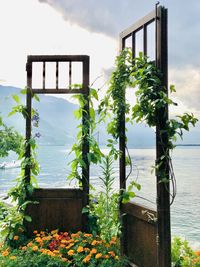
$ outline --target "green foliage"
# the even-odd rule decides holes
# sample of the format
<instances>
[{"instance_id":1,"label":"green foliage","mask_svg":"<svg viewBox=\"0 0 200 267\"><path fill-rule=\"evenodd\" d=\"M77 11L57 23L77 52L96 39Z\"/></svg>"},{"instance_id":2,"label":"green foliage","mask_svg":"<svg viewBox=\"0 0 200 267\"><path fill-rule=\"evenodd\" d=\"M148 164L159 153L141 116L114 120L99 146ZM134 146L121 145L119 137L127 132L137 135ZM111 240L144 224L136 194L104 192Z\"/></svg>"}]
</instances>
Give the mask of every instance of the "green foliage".
<instances>
[{"instance_id":1,"label":"green foliage","mask_svg":"<svg viewBox=\"0 0 200 267\"><path fill-rule=\"evenodd\" d=\"M173 241L172 242L172 266L175 267L199 267L200 265L200 257L197 255L195 253L191 248L189 245L187 240L184 240L179 237L174 237Z\"/></svg>"},{"instance_id":2,"label":"green foliage","mask_svg":"<svg viewBox=\"0 0 200 267\"><path fill-rule=\"evenodd\" d=\"M0 116L0 157L4 157L8 156L9 152L12 151L17 152L15 153L20 154L21 149L23 141L23 137L12 127L8 127L5 123L4 124L2 119Z\"/></svg>"},{"instance_id":3,"label":"green foliage","mask_svg":"<svg viewBox=\"0 0 200 267\"><path fill-rule=\"evenodd\" d=\"M137 123L144 122L151 127L163 128L159 133L160 142L163 147L165 154L162 158L158 159L155 168L158 174L159 172L163 182L168 182L167 175L163 170L163 166L167 160L170 164L171 167L171 160L168 155L169 150L175 147L174 142L179 135L182 139L183 134L183 130L189 130L190 123L193 127L198 120L191 114L186 113L173 119L169 119L163 126L163 119L157 114L166 114L168 105L177 105L168 96L167 89L162 84L162 75L157 67L144 56L140 52L139 56L133 59L131 50L127 48L122 51L120 55L116 59L116 64L114 72L112 74L108 89L104 98L99 105L99 114L102 114L104 121L106 116L112 114L111 119L107 126L107 132L110 133L115 141L121 136L123 135L121 124L124 120L133 123L136 121ZM130 110L130 106L126 103L126 89L129 88L135 88L136 103ZM175 92L175 88L173 84L170 88L170 92ZM173 177L173 168L171 168L170 172ZM125 112L126 118L122 118ZM111 141L109 147L113 147ZM167 142L163 142L163 140L167 140Z\"/></svg>"},{"instance_id":4,"label":"green foliage","mask_svg":"<svg viewBox=\"0 0 200 267\"><path fill-rule=\"evenodd\" d=\"M96 90L90 87L90 93L88 97L82 94L73 96L77 101L78 99L79 107L74 113L76 119L80 120L83 114L85 115L85 121L84 126L82 123L77 127L79 130L77 134L77 139L73 146L72 145L71 153L74 153L75 158L69 163L71 167L71 171L69 175L68 174L68 179L77 179L82 186L82 178L80 174L80 170L86 168L86 165L91 163L96 164L100 162L103 155L100 149L97 141L94 136L94 132L97 124L96 119L96 113L93 104L93 99L98 100L98 96ZM90 150L85 157L82 154L82 149L85 142L89 144ZM85 107L89 105L89 114Z\"/></svg>"},{"instance_id":5,"label":"green foliage","mask_svg":"<svg viewBox=\"0 0 200 267\"><path fill-rule=\"evenodd\" d=\"M53 257L45 254L39 253L34 253L30 250L26 251L17 250L17 248L15 251L14 249L10 255L6 257L0 256L0 266L3 267L14 267L18 266L23 267L45 267L43 266L50 267L66 267L70 266L68 263L64 262L58 257Z\"/></svg>"},{"instance_id":6,"label":"green foliage","mask_svg":"<svg viewBox=\"0 0 200 267\"><path fill-rule=\"evenodd\" d=\"M35 138L31 138L30 140L24 140L20 144L18 153L19 155L18 159L21 160L21 169L20 173L16 179L16 184L8 193L8 198L9 196L14 203L15 201L15 207L7 208L7 213L5 217L1 220L0 227L0 233L5 242L12 245L12 239L15 234L18 234L19 230L21 229L25 230L23 225L25 220L30 222L31 218L25 214L26 206L32 201L29 201L31 195L33 191L35 185L37 188L37 181L36 177L39 172L39 165L36 158L36 154L35 150L37 146ZM13 114L20 113L25 119L28 115L25 107L20 100L20 96L16 95L13 95L13 98L16 103L16 106L14 106L10 115L15 115ZM31 118L32 120L34 117L33 124L37 128L39 120L38 113L32 109L31 114ZM30 168L31 175L30 176L30 183L25 171L27 167ZM29 146L31 151L31 156L29 157L26 156L26 151ZM32 95L38 102L38 97L32 94ZM27 90L23 90L22 93L27 93Z\"/></svg>"},{"instance_id":7,"label":"green foliage","mask_svg":"<svg viewBox=\"0 0 200 267\"><path fill-rule=\"evenodd\" d=\"M113 184L115 179L112 164L113 166L113 159L111 155L107 155L102 161L102 175L103 176L99 177L102 183L102 191L95 195L95 194L91 196L90 216L97 219L96 223L97 223L100 236L105 240L110 241L113 236L119 236L121 227L121 224L119 218L119 194L114 192L113 188Z\"/></svg>"}]
</instances>

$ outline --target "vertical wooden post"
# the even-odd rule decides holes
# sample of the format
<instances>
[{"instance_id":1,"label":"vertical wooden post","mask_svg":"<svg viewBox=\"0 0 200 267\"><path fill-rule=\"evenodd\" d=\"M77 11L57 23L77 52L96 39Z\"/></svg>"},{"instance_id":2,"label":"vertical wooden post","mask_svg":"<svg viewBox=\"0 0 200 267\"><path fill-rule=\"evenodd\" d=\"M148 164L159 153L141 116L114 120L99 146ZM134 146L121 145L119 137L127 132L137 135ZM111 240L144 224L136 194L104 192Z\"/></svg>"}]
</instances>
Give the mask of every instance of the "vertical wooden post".
<instances>
[{"instance_id":1,"label":"vertical wooden post","mask_svg":"<svg viewBox=\"0 0 200 267\"><path fill-rule=\"evenodd\" d=\"M25 155L26 159L29 159L31 156L31 148L29 142L29 141L31 137L31 118L32 100L31 92L32 84L32 62L28 61L30 60L28 59L26 67L27 75L27 85L26 104L27 113L26 120L26 137L25 135L26 140ZM25 180L27 186L30 182L31 171L29 165L26 165L25 168ZM27 197L29 194L27 190L27 192Z\"/></svg>"},{"instance_id":2,"label":"vertical wooden post","mask_svg":"<svg viewBox=\"0 0 200 267\"><path fill-rule=\"evenodd\" d=\"M83 62L83 85L85 100L86 102L84 107L84 111L82 115L82 123L83 131L82 129L83 139L82 154L82 158L86 166L82 168L82 179L83 199L83 207L87 206L89 203L89 163L87 155L88 155L89 151L89 144L88 137L90 133L89 124L90 115L89 112L89 57L87 57ZM82 214L82 221L83 231L85 231L87 227L87 218L86 214Z\"/></svg>"},{"instance_id":3,"label":"vertical wooden post","mask_svg":"<svg viewBox=\"0 0 200 267\"><path fill-rule=\"evenodd\" d=\"M158 110L157 113L158 124L156 128L156 157L157 163L160 163L160 157L165 156L166 160L160 167L157 173L157 231L158 253L158 267L171 267L171 238L170 215L170 185L169 174L168 153L169 153L167 149L168 137L167 133L162 131L166 128L166 124L168 119L168 107L166 104L166 107ZM161 70L162 76L162 80L163 90L168 94L168 55L167 32L167 10L163 7L157 7L156 30L156 43L157 47L156 51L156 61L157 67ZM163 178L167 178L167 182L162 180Z\"/></svg>"},{"instance_id":4,"label":"vertical wooden post","mask_svg":"<svg viewBox=\"0 0 200 267\"><path fill-rule=\"evenodd\" d=\"M119 162L120 171L119 176L119 182L120 190L122 189L126 189L126 142L125 123L125 114L126 113L122 114L120 122L120 127L119 146L120 153ZM126 254L127 247L126 228L126 216L122 216L122 203L120 203L120 210L119 214L121 218L122 222L122 226L123 230L122 229L122 234L120 242L121 246L121 254L124 255ZM120 53L125 47L125 39L120 39ZM125 98L125 92L121 92L123 98Z\"/></svg>"}]
</instances>

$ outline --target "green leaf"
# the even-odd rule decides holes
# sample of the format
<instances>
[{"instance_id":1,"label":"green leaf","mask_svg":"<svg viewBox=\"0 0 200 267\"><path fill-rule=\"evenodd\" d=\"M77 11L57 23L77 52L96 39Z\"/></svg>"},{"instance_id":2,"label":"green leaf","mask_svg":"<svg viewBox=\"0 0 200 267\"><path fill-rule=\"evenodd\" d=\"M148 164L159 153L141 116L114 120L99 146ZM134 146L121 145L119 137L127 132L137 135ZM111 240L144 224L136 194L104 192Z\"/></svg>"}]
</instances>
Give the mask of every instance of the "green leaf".
<instances>
[{"instance_id":1,"label":"green leaf","mask_svg":"<svg viewBox=\"0 0 200 267\"><path fill-rule=\"evenodd\" d=\"M18 95L12 95L13 100L14 99L17 104L20 104L20 99Z\"/></svg>"}]
</instances>

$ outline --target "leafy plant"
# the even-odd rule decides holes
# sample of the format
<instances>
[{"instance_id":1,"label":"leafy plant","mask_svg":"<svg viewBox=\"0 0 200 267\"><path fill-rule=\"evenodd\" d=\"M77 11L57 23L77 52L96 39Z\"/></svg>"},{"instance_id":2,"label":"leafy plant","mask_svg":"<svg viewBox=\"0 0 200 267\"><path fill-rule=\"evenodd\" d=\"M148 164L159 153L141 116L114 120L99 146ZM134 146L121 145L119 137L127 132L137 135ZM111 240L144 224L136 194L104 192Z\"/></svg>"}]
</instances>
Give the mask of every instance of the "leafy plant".
<instances>
[{"instance_id":1,"label":"leafy plant","mask_svg":"<svg viewBox=\"0 0 200 267\"><path fill-rule=\"evenodd\" d=\"M199 267L200 265L200 253L196 252L196 253L193 251L189 245L187 240L184 240L179 237L174 237L173 241L172 242L172 261L173 267Z\"/></svg>"},{"instance_id":2,"label":"leafy plant","mask_svg":"<svg viewBox=\"0 0 200 267\"><path fill-rule=\"evenodd\" d=\"M20 154L21 149L23 141L23 137L12 127L8 127L3 121L1 117L0 118L0 157L4 157L8 156L9 152L12 151L17 152L15 153Z\"/></svg>"},{"instance_id":3,"label":"leafy plant","mask_svg":"<svg viewBox=\"0 0 200 267\"><path fill-rule=\"evenodd\" d=\"M36 151L35 153L36 145L36 141L34 136L29 140L23 140L22 145L18 148L19 158L17 159L21 160L21 170L19 175L16 179L16 184L8 193L8 198L9 196L13 202L14 200L16 207L7 207L7 214L0 223L0 231L1 235L7 243L11 245L13 236L19 233L20 229L24 231L24 220L31 222L31 217L27 216L25 211L27 206L30 202L30 196L31 196L35 186L37 186L36 176L39 172L39 167L38 163L36 159ZM28 115L26 107L22 104L18 95L13 95L13 98L16 103L9 115L13 115L20 112L25 119ZM31 117L34 126L38 126L39 119L39 115L36 111L32 109L31 113ZM29 181L25 171L28 166L31 170L30 183ZM31 156L29 157L26 156L26 151L28 146L30 146L31 152ZM38 96L32 95L33 96L38 102ZM22 90L22 94L26 94L26 90Z\"/></svg>"},{"instance_id":4,"label":"leafy plant","mask_svg":"<svg viewBox=\"0 0 200 267\"><path fill-rule=\"evenodd\" d=\"M2 247L0 250L0 266L3 267L25 266L34 267L42 267L46 266L53 267L86 267L84 266L93 267L107 267L111 266L116 267L120 267L124 266L127 260L119 255L119 250L117 244L118 240L114 237L108 242L98 237L91 234L79 232L70 234L67 232L60 232L54 230L49 233L44 231L38 232L34 231L35 236L18 249L12 250L8 247ZM14 242L18 241L15 235Z\"/></svg>"}]
</instances>

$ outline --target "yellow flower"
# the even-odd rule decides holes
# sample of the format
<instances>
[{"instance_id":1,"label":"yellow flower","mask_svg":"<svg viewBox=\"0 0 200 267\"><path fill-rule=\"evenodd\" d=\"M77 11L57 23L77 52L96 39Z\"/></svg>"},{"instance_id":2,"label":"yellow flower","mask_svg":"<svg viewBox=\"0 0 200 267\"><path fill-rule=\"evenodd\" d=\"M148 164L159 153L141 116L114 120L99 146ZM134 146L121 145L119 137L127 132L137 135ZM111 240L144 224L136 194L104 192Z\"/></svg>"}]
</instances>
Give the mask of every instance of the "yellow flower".
<instances>
[{"instance_id":1,"label":"yellow flower","mask_svg":"<svg viewBox=\"0 0 200 267\"><path fill-rule=\"evenodd\" d=\"M97 253L95 257L97 259L101 258L102 257L102 253Z\"/></svg>"},{"instance_id":2,"label":"yellow flower","mask_svg":"<svg viewBox=\"0 0 200 267\"><path fill-rule=\"evenodd\" d=\"M52 230L51 233L53 235L58 233L58 230Z\"/></svg>"},{"instance_id":3,"label":"yellow flower","mask_svg":"<svg viewBox=\"0 0 200 267\"><path fill-rule=\"evenodd\" d=\"M15 237L12 239L17 240L19 239L19 236L15 235L17 236L13 236Z\"/></svg>"},{"instance_id":4,"label":"yellow flower","mask_svg":"<svg viewBox=\"0 0 200 267\"><path fill-rule=\"evenodd\" d=\"M77 249L77 252L80 253L84 251L83 247L81 246L80 245Z\"/></svg>"},{"instance_id":5,"label":"yellow flower","mask_svg":"<svg viewBox=\"0 0 200 267\"><path fill-rule=\"evenodd\" d=\"M74 250L69 250L67 254L70 256L73 256L74 254Z\"/></svg>"},{"instance_id":6,"label":"yellow flower","mask_svg":"<svg viewBox=\"0 0 200 267\"><path fill-rule=\"evenodd\" d=\"M65 245L64 244L60 244L60 248L65 248Z\"/></svg>"},{"instance_id":7,"label":"yellow flower","mask_svg":"<svg viewBox=\"0 0 200 267\"><path fill-rule=\"evenodd\" d=\"M85 249L84 247L84 251L89 252L90 250L90 249L86 247Z\"/></svg>"},{"instance_id":8,"label":"yellow flower","mask_svg":"<svg viewBox=\"0 0 200 267\"><path fill-rule=\"evenodd\" d=\"M11 260L15 260L16 258L16 256L10 256L10 257Z\"/></svg>"},{"instance_id":9,"label":"yellow flower","mask_svg":"<svg viewBox=\"0 0 200 267\"><path fill-rule=\"evenodd\" d=\"M115 256L115 259L118 260L119 260L119 256Z\"/></svg>"},{"instance_id":10,"label":"yellow flower","mask_svg":"<svg viewBox=\"0 0 200 267\"><path fill-rule=\"evenodd\" d=\"M32 249L33 251L37 251L38 250L38 246L33 246Z\"/></svg>"},{"instance_id":11,"label":"yellow flower","mask_svg":"<svg viewBox=\"0 0 200 267\"><path fill-rule=\"evenodd\" d=\"M90 261L91 257L92 256L88 255L82 260L82 262L87 263Z\"/></svg>"}]
</instances>

